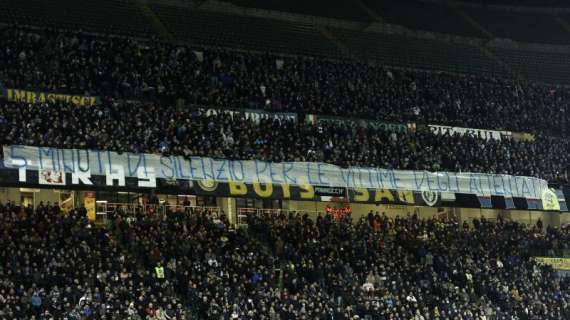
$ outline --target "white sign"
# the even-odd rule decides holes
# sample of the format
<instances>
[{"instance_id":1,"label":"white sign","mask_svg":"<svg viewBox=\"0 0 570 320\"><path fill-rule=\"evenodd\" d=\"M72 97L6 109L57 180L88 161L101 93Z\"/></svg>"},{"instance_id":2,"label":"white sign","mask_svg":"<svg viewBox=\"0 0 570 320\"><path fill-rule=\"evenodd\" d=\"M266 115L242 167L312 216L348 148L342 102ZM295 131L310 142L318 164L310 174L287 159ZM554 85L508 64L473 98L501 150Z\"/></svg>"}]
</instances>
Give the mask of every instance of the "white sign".
<instances>
[{"instance_id":1,"label":"white sign","mask_svg":"<svg viewBox=\"0 0 570 320\"><path fill-rule=\"evenodd\" d=\"M239 117L243 116L245 119L253 121L254 123L258 123L262 120L269 120L288 121L297 122L297 113L271 112L267 112L262 110L248 109L240 110L218 109L199 109L207 116L222 114L227 114L232 117Z\"/></svg>"},{"instance_id":2,"label":"white sign","mask_svg":"<svg viewBox=\"0 0 570 320\"><path fill-rule=\"evenodd\" d=\"M410 171L358 167L342 168L331 164L307 162L287 162L275 163L253 160L233 160L198 157L167 156L152 154L119 153L107 151L48 148L13 145L3 147L5 167L18 169L21 177L26 170L63 172L72 173L75 181L88 181L92 175L101 175L112 181L117 181L124 184L125 177L133 177L147 181L150 187L157 178L221 182L264 183L332 187L404 190L409 191L450 192L483 195L502 195L538 199L548 187L546 180L529 177L476 173L465 173Z\"/></svg>"},{"instance_id":3,"label":"white sign","mask_svg":"<svg viewBox=\"0 0 570 320\"><path fill-rule=\"evenodd\" d=\"M469 136L482 139L489 140L495 140L510 139L512 136L512 132L508 131L501 131L481 129L468 128L434 125L428 125L430 132L439 135L443 135L448 134L452 136L456 134L462 136Z\"/></svg>"}]
</instances>

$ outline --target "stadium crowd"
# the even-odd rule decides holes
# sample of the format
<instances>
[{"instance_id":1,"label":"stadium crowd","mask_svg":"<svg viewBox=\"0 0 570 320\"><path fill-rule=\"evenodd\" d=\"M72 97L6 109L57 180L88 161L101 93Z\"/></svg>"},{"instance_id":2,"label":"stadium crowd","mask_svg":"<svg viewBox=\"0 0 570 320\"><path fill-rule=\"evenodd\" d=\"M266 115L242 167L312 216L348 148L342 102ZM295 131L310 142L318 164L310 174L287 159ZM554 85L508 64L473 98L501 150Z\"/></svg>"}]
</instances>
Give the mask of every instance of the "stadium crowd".
<instances>
[{"instance_id":1,"label":"stadium crowd","mask_svg":"<svg viewBox=\"0 0 570 320\"><path fill-rule=\"evenodd\" d=\"M214 216L207 211L172 212L164 216L142 212L130 217L119 210L110 215L110 227L102 228L87 222L83 208L62 215L58 206L40 203L37 208L24 208L12 203L0 206L0 243L3 249L0 253L0 319L191 319L405 319L422 320L433 319L488 320L501 319L553 320L570 318L570 281L560 277L549 267L538 265L528 256L537 239L551 249L559 248L568 231L525 226L514 222L474 220L472 226L447 220L394 217L372 213L353 219L336 220L327 215L312 220L297 214L249 216L249 231L231 229L224 216Z\"/></svg>"},{"instance_id":2,"label":"stadium crowd","mask_svg":"<svg viewBox=\"0 0 570 320\"><path fill-rule=\"evenodd\" d=\"M568 88L516 82L504 79L389 68L364 63L201 48L146 39L125 38L64 31L10 27L0 30L0 87L101 97L99 103L88 107L62 102L0 102L0 146L15 144L238 159L257 159L271 161L316 161L341 165L415 170L500 173L540 177L552 182L568 182L570 142L562 136L568 133ZM110 215L107 229L89 222L84 207L63 215L59 206L46 203L34 208L0 203L0 319L141 319L158 320L185 319L483 320L541 320L570 319L570 281L530 259L532 255L564 252L570 232L541 226L528 227L514 222L475 220L469 225L454 221L373 214L336 220L330 216L272 215L248 216L248 229L232 229L225 216L215 216L209 211L170 212L164 216L142 211L132 217L119 210ZM424 128L425 123L534 133L535 140L516 139L488 140L478 137L435 134ZM399 132L335 123L305 123L304 114L334 115L418 125ZM235 112L207 113L209 109L233 108L298 113L298 119L252 119Z\"/></svg>"},{"instance_id":3,"label":"stadium crowd","mask_svg":"<svg viewBox=\"0 0 570 320\"><path fill-rule=\"evenodd\" d=\"M88 108L64 103L53 104L45 103L41 104L9 103L0 104L0 145L13 144L117 151L122 152L142 152L248 160L253 159L272 161L314 161L331 163L346 167L353 166L436 171L503 173L544 178L551 182L567 182L570 159L570 145L567 139L547 137L538 134L535 142L514 139L488 140L478 137L435 134L424 129L410 129L405 132L392 132L385 130L333 123L311 124L301 120L278 120L247 117L244 113L212 112L198 108L162 108L152 103L122 102L112 101Z\"/></svg>"},{"instance_id":4,"label":"stadium crowd","mask_svg":"<svg viewBox=\"0 0 570 320\"><path fill-rule=\"evenodd\" d=\"M11 88L132 99L157 99L171 103L182 98L189 104L228 108L251 108L306 113L360 117L386 121L443 124L467 127L528 132L546 132L556 135L567 134L569 116L567 102L570 91L562 87L513 82L505 79L388 68L350 61L331 61L307 57L285 57L277 55L240 52L221 49L207 49L150 40L86 34L78 32L7 27L0 32L0 80L6 88Z\"/></svg>"}]
</instances>

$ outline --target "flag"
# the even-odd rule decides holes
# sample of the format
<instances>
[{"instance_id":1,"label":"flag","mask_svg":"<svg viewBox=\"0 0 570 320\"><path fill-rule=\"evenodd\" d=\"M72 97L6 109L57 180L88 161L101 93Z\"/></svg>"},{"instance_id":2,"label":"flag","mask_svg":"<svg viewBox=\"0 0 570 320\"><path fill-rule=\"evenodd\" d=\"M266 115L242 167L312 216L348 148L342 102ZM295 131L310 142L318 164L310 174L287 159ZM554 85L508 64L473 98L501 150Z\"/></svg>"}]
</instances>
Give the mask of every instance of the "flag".
<instances>
[{"instance_id":1,"label":"flag","mask_svg":"<svg viewBox=\"0 0 570 320\"><path fill-rule=\"evenodd\" d=\"M539 200L537 199L526 198L527 205L527 209L532 210L538 210L542 209L542 206Z\"/></svg>"},{"instance_id":2,"label":"flag","mask_svg":"<svg viewBox=\"0 0 570 320\"><path fill-rule=\"evenodd\" d=\"M568 212L568 208L564 194L562 190L560 189L555 189L555 192L557 196L559 204L560 204L560 211L563 212Z\"/></svg>"},{"instance_id":3,"label":"flag","mask_svg":"<svg viewBox=\"0 0 570 320\"><path fill-rule=\"evenodd\" d=\"M514 203L513 198L509 196L505 196L504 198L505 204L505 209L515 209L516 207Z\"/></svg>"},{"instance_id":4,"label":"flag","mask_svg":"<svg viewBox=\"0 0 570 320\"><path fill-rule=\"evenodd\" d=\"M480 205L481 208L490 208L494 207L492 205L491 196L489 195L477 195Z\"/></svg>"},{"instance_id":5,"label":"flag","mask_svg":"<svg viewBox=\"0 0 570 320\"><path fill-rule=\"evenodd\" d=\"M203 51L200 51L197 50L193 51L193 52L196 58L199 62L203 62L204 58L204 54Z\"/></svg>"},{"instance_id":6,"label":"flag","mask_svg":"<svg viewBox=\"0 0 570 320\"><path fill-rule=\"evenodd\" d=\"M546 188L543 192L541 200L542 200L542 206L544 210L556 211L560 211L560 206L557 194L555 193L554 189Z\"/></svg>"},{"instance_id":7,"label":"flag","mask_svg":"<svg viewBox=\"0 0 570 320\"><path fill-rule=\"evenodd\" d=\"M305 119L305 123L307 124L316 125L317 123L317 115L315 114L307 114Z\"/></svg>"}]
</instances>

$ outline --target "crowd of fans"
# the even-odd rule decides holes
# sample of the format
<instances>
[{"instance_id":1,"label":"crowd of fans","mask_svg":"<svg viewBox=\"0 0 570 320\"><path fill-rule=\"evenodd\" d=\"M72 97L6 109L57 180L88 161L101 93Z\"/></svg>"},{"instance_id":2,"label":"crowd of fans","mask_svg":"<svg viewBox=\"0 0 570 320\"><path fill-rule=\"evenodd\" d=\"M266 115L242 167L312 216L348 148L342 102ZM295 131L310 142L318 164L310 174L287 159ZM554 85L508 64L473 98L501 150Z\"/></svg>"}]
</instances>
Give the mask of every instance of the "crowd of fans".
<instances>
[{"instance_id":1,"label":"crowd of fans","mask_svg":"<svg viewBox=\"0 0 570 320\"><path fill-rule=\"evenodd\" d=\"M542 228L530 228L514 222L506 222L501 219L496 223L475 219L472 225L434 219L423 220L416 216L391 218L371 212L354 223L350 218L336 223L328 215L312 221L306 217L284 216L275 217L268 215L252 219L251 227L270 243L276 255L290 261L293 272L287 284L293 289L316 283L323 285L334 296L337 306L335 316L346 320L352 313L366 319L561 319L570 316L568 303L570 284L567 279L559 279L547 268L543 268L529 259L529 252L541 248L562 249L557 237L565 238L568 232L549 228L544 236Z\"/></svg>"},{"instance_id":2,"label":"crowd of fans","mask_svg":"<svg viewBox=\"0 0 570 320\"><path fill-rule=\"evenodd\" d=\"M174 316L182 316L186 312L174 294L164 290L164 285L153 280L154 272L138 268L131 259L133 255L120 247L125 243L118 243L116 239L104 229L94 227L86 221L86 210L75 210L68 215L61 215L59 207L40 204L36 210L30 207L23 208L10 204L0 207L2 236L0 240L2 244L2 257L0 289L0 318L5 319L126 319L136 314L154 314L165 314L154 319L174 319Z\"/></svg>"},{"instance_id":3,"label":"crowd of fans","mask_svg":"<svg viewBox=\"0 0 570 320\"><path fill-rule=\"evenodd\" d=\"M275 161L316 161L341 165L413 170L487 172L540 177L551 181L568 182L570 142L562 136L568 133L567 99L570 95L567 88L515 82L509 80L380 67L362 63L201 48L156 41L49 30L35 30L10 27L0 31L0 87L102 97L98 105L86 107L63 102L0 102L0 146L13 144ZM531 253L559 253L570 236L567 230L532 228L513 222L476 220L470 225L447 220L392 217L377 214L336 220L330 216L272 215L248 216L248 230L231 228L226 218L203 211L170 212L164 216L142 211L132 217L119 210L110 215L108 228L87 221L84 207L63 215L58 205L42 204L35 208L9 203L0 207L0 319L240 319L509 320L570 319L570 281L530 259ZM422 124L443 124L534 133L535 141L517 139L487 140L480 137L435 134L423 129ZM402 123L417 123L404 133L345 124L304 123L304 113L357 117ZM251 119L236 113L207 114L202 108L248 108L297 113L299 120Z\"/></svg>"},{"instance_id":4,"label":"crowd of fans","mask_svg":"<svg viewBox=\"0 0 570 320\"><path fill-rule=\"evenodd\" d=\"M552 182L568 182L569 144L566 139L549 137L563 135L568 129L567 89L470 76L383 68L350 61L330 61L304 57L292 57L211 49L205 50L182 45L145 40L50 30L37 30L9 27L0 32L0 87L97 96L102 97L96 106L78 107L64 103L27 103L5 102L0 105L0 145L16 144L138 152L280 161L320 161L346 166L368 166L401 169L488 172L541 177ZM303 120L305 113L329 114L416 124L448 124L479 128L508 129L519 132L533 132L537 138L534 142L510 140L497 141L468 137L434 135L422 130L400 133L336 124L308 125ZM190 107L174 108L173 105L212 108L249 108L297 113L299 121L252 121L227 115L207 116ZM124 99L137 99L128 103Z\"/></svg>"},{"instance_id":5,"label":"crowd of fans","mask_svg":"<svg viewBox=\"0 0 570 320\"><path fill-rule=\"evenodd\" d=\"M231 229L225 216L215 216L204 210L172 212L165 215L149 214L143 211L131 217L118 209L109 216L110 227L104 228L86 221L84 208L62 215L58 206L41 203L36 209L9 204L0 206L0 274L0 318L5 319L305 319L411 319L416 320L439 319L480 320L489 319L539 319L543 320L566 319L570 316L570 281L558 276L550 267L538 265L529 256L530 251L539 247L558 249L569 232L550 228L528 227L514 222L474 220L472 225L437 219L420 219L416 216L398 217L370 213L366 216L336 220L327 215L311 220L306 215L292 214L248 216L249 231Z\"/></svg>"},{"instance_id":6,"label":"crowd of fans","mask_svg":"<svg viewBox=\"0 0 570 320\"><path fill-rule=\"evenodd\" d=\"M301 120L282 120L248 118L243 114L218 112L214 115L198 108L163 108L151 103L108 102L97 106L85 107L62 103L56 104L40 104L10 103L0 104L0 145L14 144L68 148L110 150L122 152L141 152L238 159L257 159L271 161L312 161L332 163L342 166L376 167L394 169L464 172L485 172L540 177L552 182L566 182L568 173L570 144L567 139L538 136L535 141L518 141L514 139L488 140L478 137L451 135L439 135L420 129L397 133L384 130L339 124L308 124Z\"/></svg>"},{"instance_id":7,"label":"crowd of fans","mask_svg":"<svg viewBox=\"0 0 570 320\"><path fill-rule=\"evenodd\" d=\"M156 99L172 102L180 98L191 104L230 108L253 108L305 113L341 115L388 121L445 124L476 128L499 129L527 132L547 132L558 135L567 133L569 116L567 103L570 93L568 89L561 87L513 82L505 79L386 68L352 61L330 61L308 57L285 57L277 55L240 52L217 49L205 49L184 45L110 36L94 36L81 33L50 30L34 30L12 27L0 31L0 80L5 87L12 88L134 99Z\"/></svg>"}]
</instances>

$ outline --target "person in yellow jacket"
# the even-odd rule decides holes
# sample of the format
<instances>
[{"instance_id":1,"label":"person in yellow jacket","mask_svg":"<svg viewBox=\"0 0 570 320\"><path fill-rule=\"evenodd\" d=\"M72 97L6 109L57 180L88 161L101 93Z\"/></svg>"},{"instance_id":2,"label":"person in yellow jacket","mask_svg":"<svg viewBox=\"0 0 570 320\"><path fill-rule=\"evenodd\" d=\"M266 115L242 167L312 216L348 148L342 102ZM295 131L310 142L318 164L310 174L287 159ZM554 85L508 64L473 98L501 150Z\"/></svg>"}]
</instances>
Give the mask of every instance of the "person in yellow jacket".
<instances>
[{"instance_id":1,"label":"person in yellow jacket","mask_svg":"<svg viewBox=\"0 0 570 320\"><path fill-rule=\"evenodd\" d=\"M157 279L164 279L165 277L164 268L160 263L155 267L155 271Z\"/></svg>"}]
</instances>

